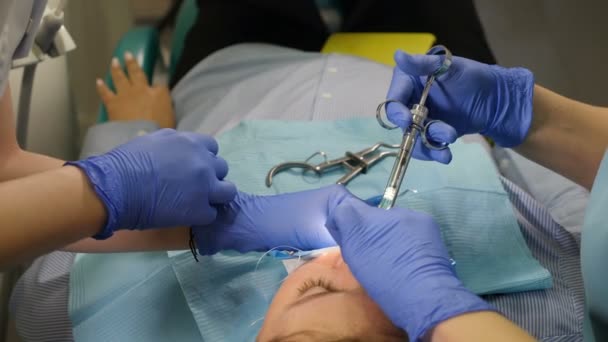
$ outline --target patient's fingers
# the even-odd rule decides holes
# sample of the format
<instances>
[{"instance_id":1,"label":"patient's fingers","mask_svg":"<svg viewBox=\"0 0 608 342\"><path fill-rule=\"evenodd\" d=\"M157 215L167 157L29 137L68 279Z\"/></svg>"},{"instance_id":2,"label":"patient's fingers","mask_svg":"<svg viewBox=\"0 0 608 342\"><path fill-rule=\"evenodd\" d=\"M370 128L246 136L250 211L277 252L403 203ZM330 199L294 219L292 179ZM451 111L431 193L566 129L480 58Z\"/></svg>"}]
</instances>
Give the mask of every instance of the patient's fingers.
<instances>
[{"instance_id":1,"label":"patient's fingers","mask_svg":"<svg viewBox=\"0 0 608 342\"><path fill-rule=\"evenodd\" d=\"M124 56L126 66L129 78L132 84L137 85L148 85L147 78L142 69L135 58L130 52L126 52Z\"/></svg>"},{"instance_id":2,"label":"patient's fingers","mask_svg":"<svg viewBox=\"0 0 608 342\"><path fill-rule=\"evenodd\" d=\"M110 70L112 78L115 88L118 92L124 91L131 85L123 70L118 59L113 57Z\"/></svg>"},{"instance_id":3,"label":"patient's fingers","mask_svg":"<svg viewBox=\"0 0 608 342\"><path fill-rule=\"evenodd\" d=\"M96 89L103 103L106 104L112 99L115 95L108 87L103 80L97 78L96 83Z\"/></svg>"}]
</instances>

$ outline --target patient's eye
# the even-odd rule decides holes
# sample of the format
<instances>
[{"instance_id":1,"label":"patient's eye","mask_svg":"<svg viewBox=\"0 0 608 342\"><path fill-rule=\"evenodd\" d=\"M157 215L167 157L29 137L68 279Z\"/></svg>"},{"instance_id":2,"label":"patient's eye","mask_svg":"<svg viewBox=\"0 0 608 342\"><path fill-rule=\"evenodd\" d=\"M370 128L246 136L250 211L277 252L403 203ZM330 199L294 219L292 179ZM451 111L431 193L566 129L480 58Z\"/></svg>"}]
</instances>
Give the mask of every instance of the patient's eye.
<instances>
[{"instance_id":1,"label":"patient's eye","mask_svg":"<svg viewBox=\"0 0 608 342\"><path fill-rule=\"evenodd\" d=\"M302 296L307 292L312 289L317 288L322 288L329 292L334 292L339 291L332 284L332 283L323 278L319 278L315 279L309 279L307 280L298 288L299 296Z\"/></svg>"}]
</instances>

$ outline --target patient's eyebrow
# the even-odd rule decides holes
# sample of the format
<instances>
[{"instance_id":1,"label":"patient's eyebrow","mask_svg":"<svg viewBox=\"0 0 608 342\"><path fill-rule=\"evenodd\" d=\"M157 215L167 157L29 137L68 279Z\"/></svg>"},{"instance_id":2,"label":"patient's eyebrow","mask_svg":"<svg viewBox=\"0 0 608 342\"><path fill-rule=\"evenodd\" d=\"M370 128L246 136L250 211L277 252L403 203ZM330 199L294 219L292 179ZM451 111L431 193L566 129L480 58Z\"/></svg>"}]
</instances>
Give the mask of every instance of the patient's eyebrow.
<instances>
[{"instance_id":1,"label":"patient's eyebrow","mask_svg":"<svg viewBox=\"0 0 608 342\"><path fill-rule=\"evenodd\" d=\"M302 306L303 305L323 298L327 298L331 296L342 294L346 292L345 290L336 290L332 291L326 291L312 295L306 296L292 303L288 306L288 310L298 306Z\"/></svg>"}]
</instances>

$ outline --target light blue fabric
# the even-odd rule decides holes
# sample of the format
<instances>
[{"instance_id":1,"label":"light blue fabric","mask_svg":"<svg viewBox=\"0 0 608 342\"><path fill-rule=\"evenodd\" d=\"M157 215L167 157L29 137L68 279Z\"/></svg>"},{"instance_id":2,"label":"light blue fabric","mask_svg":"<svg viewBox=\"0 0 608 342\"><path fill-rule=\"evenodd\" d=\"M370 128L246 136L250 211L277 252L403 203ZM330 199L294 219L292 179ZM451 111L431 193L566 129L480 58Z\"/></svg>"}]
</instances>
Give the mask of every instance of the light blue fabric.
<instances>
[{"instance_id":1,"label":"light blue fabric","mask_svg":"<svg viewBox=\"0 0 608 342\"><path fill-rule=\"evenodd\" d=\"M589 204L587 209L581 242L581 261L586 297L586 312L584 337L585 341L608 341L608 274L605 261L608 260L608 216L606 212L608 205L608 151L597 173L593 186Z\"/></svg>"},{"instance_id":2,"label":"light blue fabric","mask_svg":"<svg viewBox=\"0 0 608 342\"><path fill-rule=\"evenodd\" d=\"M201 336L183 295L166 251L156 253L94 254L78 254L70 276L69 315L73 325L73 334L75 341L201 341Z\"/></svg>"},{"instance_id":3,"label":"light blue fabric","mask_svg":"<svg viewBox=\"0 0 608 342\"><path fill-rule=\"evenodd\" d=\"M171 253L172 264L190 309L204 341L220 341L231 342L254 341L260 329L267 310L274 295L287 275L287 272L281 261L266 257L262 259L263 253L250 253L243 255L232 252L219 253L211 257L200 257L200 263L193 262L192 254L189 252Z\"/></svg>"},{"instance_id":4,"label":"light blue fabric","mask_svg":"<svg viewBox=\"0 0 608 342\"><path fill-rule=\"evenodd\" d=\"M430 162L412 161L401 189L416 189L417 193L409 192L397 201L398 205L429 212L436 218L442 229L444 239L456 263L457 272L467 287L479 294L512 292L547 288L551 286L551 275L533 258L520 232L509 200L498 178L494 165L480 145L458 143L452 146L454 158L449 166ZM340 157L346 150L358 151L379 141L398 143L401 135L396 132L389 132L379 127L374 119L350 119L328 122L260 121L245 121L219 138L221 155L229 161L230 167L228 178L236 183L242 191L260 194L273 194L303 190L333 184L343 173L337 172L318 178L314 175L302 177L301 170L280 173L273 180L272 189L264 186L264 178L269 168L284 161L303 160L315 151L325 151L330 158ZM368 198L382 193L394 159L386 159L349 183L348 189L361 198Z\"/></svg>"},{"instance_id":5,"label":"light blue fabric","mask_svg":"<svg viewBox=\"0 0 608 342\"><path fill-rule=\"evenodd\" d=\"M181 335L188 333L202 336L204 341L230 341L253 340L261 324L250 325L263 316L273 293L286 273L280 261L266 258L257 271L253 272L260 253L255 253L231 258L224 255L202 258L198 265L188 253L169 253L169 261L158 254L137 254L121 261L125 270L99 268L95 255L81 256L72 272L70 310L76 339L94 340L101 330L112 336L100 340L131 340L135 331L138 340L157 341L164 340L158 330L170 330L176 335L176 328L166 329L169 323L138 316L143 311L150 311L150 307L159 308L169 302L174 304L171 321L182 321ZM483 148L475 144L458 143L453 146L454 160L449 166L428 162L413 161L407 173L404 188L415 189L398 200L396 204L430 212L437 218L459 274L466 286L477 293L500 293L547 288L551 286L551 276L532 256L525 243L514 216L513 209L497 176L495 168ZM273 194L314 188L334 183L343 174L338 172L320 177L302 177L300 171L281 173L276 177L272 188L265 188L264 178L270 167L285 161L306 159L313 151L323 150L332 158L340 156L347 150L357 151L378 142L397 143L401 134L380 129L374 119L352 119L340 121L310 122L288 121L246 121L219 137L220 153L230 164L229 179L236 183L242 191L259 194ZM394 160L387 159L351 182L348 188L362 199L381 194ZM176 306L184 306L184 296L190 310L189 314ZM172 277L165 274L170 263L175 273ZM192 333L192 316L196 322L198 333ZM88 281L89 277L99 278L95 284ZM179 281L182 292L174 290ZM140 303L130 297L137 293ZM139 265L130 270L130 263ZM94 267L86 267L87 263L93 263ZM163 276L162 285L157 278Z\"/></svg>"},{"instance_id":6,"label":"light blue fabric","mask_svg":"<svg viewBox=\"0 0 608 342\"><path fill-rule=\"evenodd\" d=\"M281 261L270 258L261 258L264 253L251 253L244 255L228 252L209 257L200 257L200 263L195 263L189 250L180 252L136 253L109 255L79 254L75 260L70 280L69 312L73 327L73 336L76 341L218 341L232 342L254 341L273 296L287 275L286 270Z\"/></svg>"}]
</instances>

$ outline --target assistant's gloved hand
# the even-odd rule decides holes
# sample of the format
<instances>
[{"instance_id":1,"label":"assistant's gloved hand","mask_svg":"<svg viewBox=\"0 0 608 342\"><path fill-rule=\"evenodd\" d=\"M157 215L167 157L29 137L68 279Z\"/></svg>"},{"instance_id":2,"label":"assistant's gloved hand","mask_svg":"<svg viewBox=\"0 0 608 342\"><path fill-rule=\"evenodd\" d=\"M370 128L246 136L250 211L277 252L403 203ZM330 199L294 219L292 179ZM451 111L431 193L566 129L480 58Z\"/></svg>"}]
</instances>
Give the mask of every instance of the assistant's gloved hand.
<instances>
[{"instance_id":1,"label":"assistant's gloved hand","mask_svg":"<svg viewBox=\"0 0 608 342\"><path fill-rule=\"evenodd\" d=\"M395 208L388 210L372 207L357 199L350 198L344 200L332 212L327 222L327 228L341 248L343 258L356 278L370 296L381 308L394 324L405 330L412 341L417 341L423 337L427 331L439 323L457 315L475 311L492 310L490 306L480 298L466 289L456 275L446 248L441 239L439 227L433 219L426 214L402 208Z\"/></svg>"},{"instance_id":2,"label":"assistant's gloved hand","mask_svg":"<svg viewBox=\"0 0 608 342\"><path fill-rule=\"evenodd\" d=\"M107 222L103 230L96 238L106 238L119 228L138 229L205 224L212 222L216 217L217 211L214 205L223 204L233 199L237 191L233 184L223 180L228 171L227 162L216 155L218 151L218 144L212 137L190 132L177 132L171 129L164 129L135 139L104 154L65 164L80 167L88 177L95 191L106 207L108 215Z\"/></svg>"},{"instance_id":3,"label":"assistant's gloved hand","mask_svg":"<svg viewBox=\"0 0 608 342\"><path fill-rule=\"evenodd\" d=\"M266 251L276 247L289 247L305 250L310 250L332 246L336 244L330 234L325 227L325 223L330 212L344 199L354 197L343 185L334 185L314 190L270 196L258 196L239 192L233 201L218 210L218 217L213 223L207 226L193 227L194 238L200 254L205 255L210 255L222 250L235 250L243 253L251 251Z\"/></svg>"},{"instance_id":4,"label":"assistant's gloved hand","mask_svg":"<svg viewBox=\"0 0 608 342\"><path fill-rule=\"evenodd\" d=\"M474 133L480 133L490 137L500 146L511 147L521 144L525 138L531 125L534 76L529 70L522 68L505 68L494 65L488 65L464 58L454 57L447 73L439 77L432 86L426 105L429 110L429 118L441 120L455 128L459 136ZM387 98L398 100L409 107L393 103L387 106L387 118L397 125L403 127L411 121L411 114L408 108L419 101L427 76L441 65L441 56L425 55L410 55L398 50L394 56L396 64Z\"/></svg>"}]
</instances>

